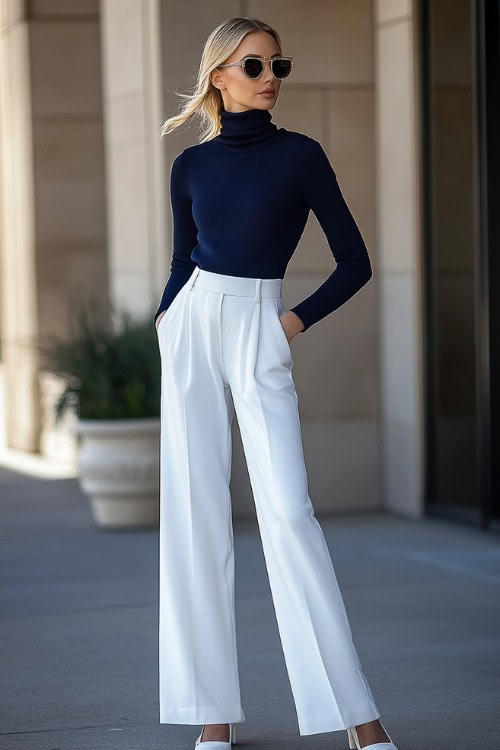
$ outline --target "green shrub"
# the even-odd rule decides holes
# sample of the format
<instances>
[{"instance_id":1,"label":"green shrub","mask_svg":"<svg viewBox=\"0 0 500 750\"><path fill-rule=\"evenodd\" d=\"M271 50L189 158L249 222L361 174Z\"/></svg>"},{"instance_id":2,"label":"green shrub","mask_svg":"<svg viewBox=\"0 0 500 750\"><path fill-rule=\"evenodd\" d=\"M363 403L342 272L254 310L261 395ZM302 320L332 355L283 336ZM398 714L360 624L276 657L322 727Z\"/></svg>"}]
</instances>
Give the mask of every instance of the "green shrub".
<instances>
[{"instance_id":1,"label":"green shrub","mask_svg":"<svg viewBox=\"0 0 500 750\"><path fill-rule=\"evenodd\" d=\"M161 368L157 334L151 315L139 319L126 312L108 314L100 312L96 306L73 308L69 337L64 339L48 336L43 339L39 346L42 368L60 377L64 382L64 389L56 404L56 423L60 420L66 409L75 407L79 419L121 419L159 417Z\"/></svg>"}]
</instances>

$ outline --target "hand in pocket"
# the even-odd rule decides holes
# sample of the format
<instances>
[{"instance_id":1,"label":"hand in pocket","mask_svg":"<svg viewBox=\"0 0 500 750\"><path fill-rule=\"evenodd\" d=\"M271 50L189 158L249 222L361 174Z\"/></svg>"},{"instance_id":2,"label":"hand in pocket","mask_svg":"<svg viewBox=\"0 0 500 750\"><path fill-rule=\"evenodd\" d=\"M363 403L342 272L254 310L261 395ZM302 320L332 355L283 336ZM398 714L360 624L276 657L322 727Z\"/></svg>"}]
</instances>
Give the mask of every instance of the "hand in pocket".
<instances>
[{"instance_id":1,"label":"hand in pocket","mask_svg":"<svg viewBox=\"0 0 500 750\"><path fill-rule=\"evenodd\" d=\"M156 321L156 330L158 331L159 326L161 321L163 317L167 311L165 309L158 317Z\"/></svg>"}]
</instances>

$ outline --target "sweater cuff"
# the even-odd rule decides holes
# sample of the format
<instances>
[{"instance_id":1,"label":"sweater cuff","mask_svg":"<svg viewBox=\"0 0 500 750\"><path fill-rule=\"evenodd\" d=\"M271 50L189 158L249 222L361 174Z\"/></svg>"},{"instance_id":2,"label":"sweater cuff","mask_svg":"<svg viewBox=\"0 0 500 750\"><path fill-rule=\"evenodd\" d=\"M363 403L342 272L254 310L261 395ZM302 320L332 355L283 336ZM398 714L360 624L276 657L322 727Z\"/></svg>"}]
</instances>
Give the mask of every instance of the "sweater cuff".
<instances>
[{"instance_id":1,"label":"sweater cuff","mask_svg":"<svg viewBox=\"0 0 500 750\"><path fill-rule=\"evenodd\" d=\"M303 322L304 328L298 332L301 333L305 333L314 322L317 322L314 320L308 320L307 314L305 308L301 308L302 304L301 302L294 307L290 308L290 311L294 312L299 318Z\"/></svg>"}]
</instances>

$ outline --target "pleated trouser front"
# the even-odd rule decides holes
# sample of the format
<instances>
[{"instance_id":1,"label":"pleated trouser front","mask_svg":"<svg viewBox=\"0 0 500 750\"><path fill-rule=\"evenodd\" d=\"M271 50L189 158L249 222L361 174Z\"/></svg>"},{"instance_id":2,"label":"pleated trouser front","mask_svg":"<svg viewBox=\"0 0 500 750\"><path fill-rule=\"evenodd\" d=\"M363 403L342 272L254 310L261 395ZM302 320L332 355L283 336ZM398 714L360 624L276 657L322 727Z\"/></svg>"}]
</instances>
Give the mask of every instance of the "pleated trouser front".
<instances>
[{"instance_id":1,"label":"pleated trouser front","mask_svg":"<svg viewBox=\"0 0 500 750\"><path fill-rule=\"evenodd\" d=\"M301 735L343 729L376 719L380 715L360 663L329 551L309 496L300 425L297 395L292 375L293 357L279 317L283 313L282 279L254 279L207 272L197 267L162 317L157 331L161 358L161 414L159 580L159 695L160 723L207 724L246 721L241 703L235 621L233 528L229 485L231 466L231 425L236 413L255 503L256 513L278 627Z\"/></svg>"}]
</instances>

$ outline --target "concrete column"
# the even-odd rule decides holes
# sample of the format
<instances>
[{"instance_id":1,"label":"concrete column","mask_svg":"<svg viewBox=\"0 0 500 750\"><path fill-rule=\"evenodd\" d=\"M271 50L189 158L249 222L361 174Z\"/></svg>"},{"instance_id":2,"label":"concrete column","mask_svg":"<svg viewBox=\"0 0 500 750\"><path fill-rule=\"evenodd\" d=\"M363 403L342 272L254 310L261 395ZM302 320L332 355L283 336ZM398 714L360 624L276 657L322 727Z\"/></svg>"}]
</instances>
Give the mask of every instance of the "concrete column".
<instances>
[{"instance_id":1,"label":"concrete column","mask_svg":"<svg viewBox=\"0 0 500 750\"><path fill-rule=\"evenodd\" d=\"M415 9L416 0L376 0L375 10L376 104L375 108L376 126L378 270L381 400L380 429L382 493L385 506L411 516L418 516L422 513L423 487L423 405L422 384L423 378L420 243L419 126L417 73L418 69L418 42Z\"/></svg>"},{"instance_id":2,"label":"concrete column","mask_svg":"<svg viewBox=\"0 0 500 750\"><path fill-rule=\"evenodd\" d=\"M159 0L101 0L101 43L103 67L103 100L105 123L105 137L109 281L112 304L138 315L151 313L151 323L167 274L168 259L166 235L167 216L165 159L159 133L162 116L159 16Z\"/></svg>"},{"instance_id":3,"label":"concrete column","mask_svg":"<svg viewBox=\"0 0 500 750\"><path fill-rule=\"evenodd\" d=\"M4 380L6 433L7 442L10 447L33 451L37 449L39 419L37 385L38 361L34 345L38 331L38 310L36 270L32 111L29 42L29 31L23 0L0 0L0 168L1 172L0 199L0 303L2 375Z\"/></svg>"},{"instance_id":4,"label":"concrete column","mask_svg":"<svg viewBox=\"0 0 500 750\"><path fill-rule=\"evenodd\" d=\"M86 303L89 292L98 299L106 300L108 289L106 260L104 170L99 44L98 0L74 0L71 4L46 0L1 0L1 44L2 240L2 361L4 366L7 442L9 447L51 454L52 409L40 405L46 402L46 380L38 374L39 365L36 354L41 337L67 335L73 308Z\"/></svg>"}]
</instances>

